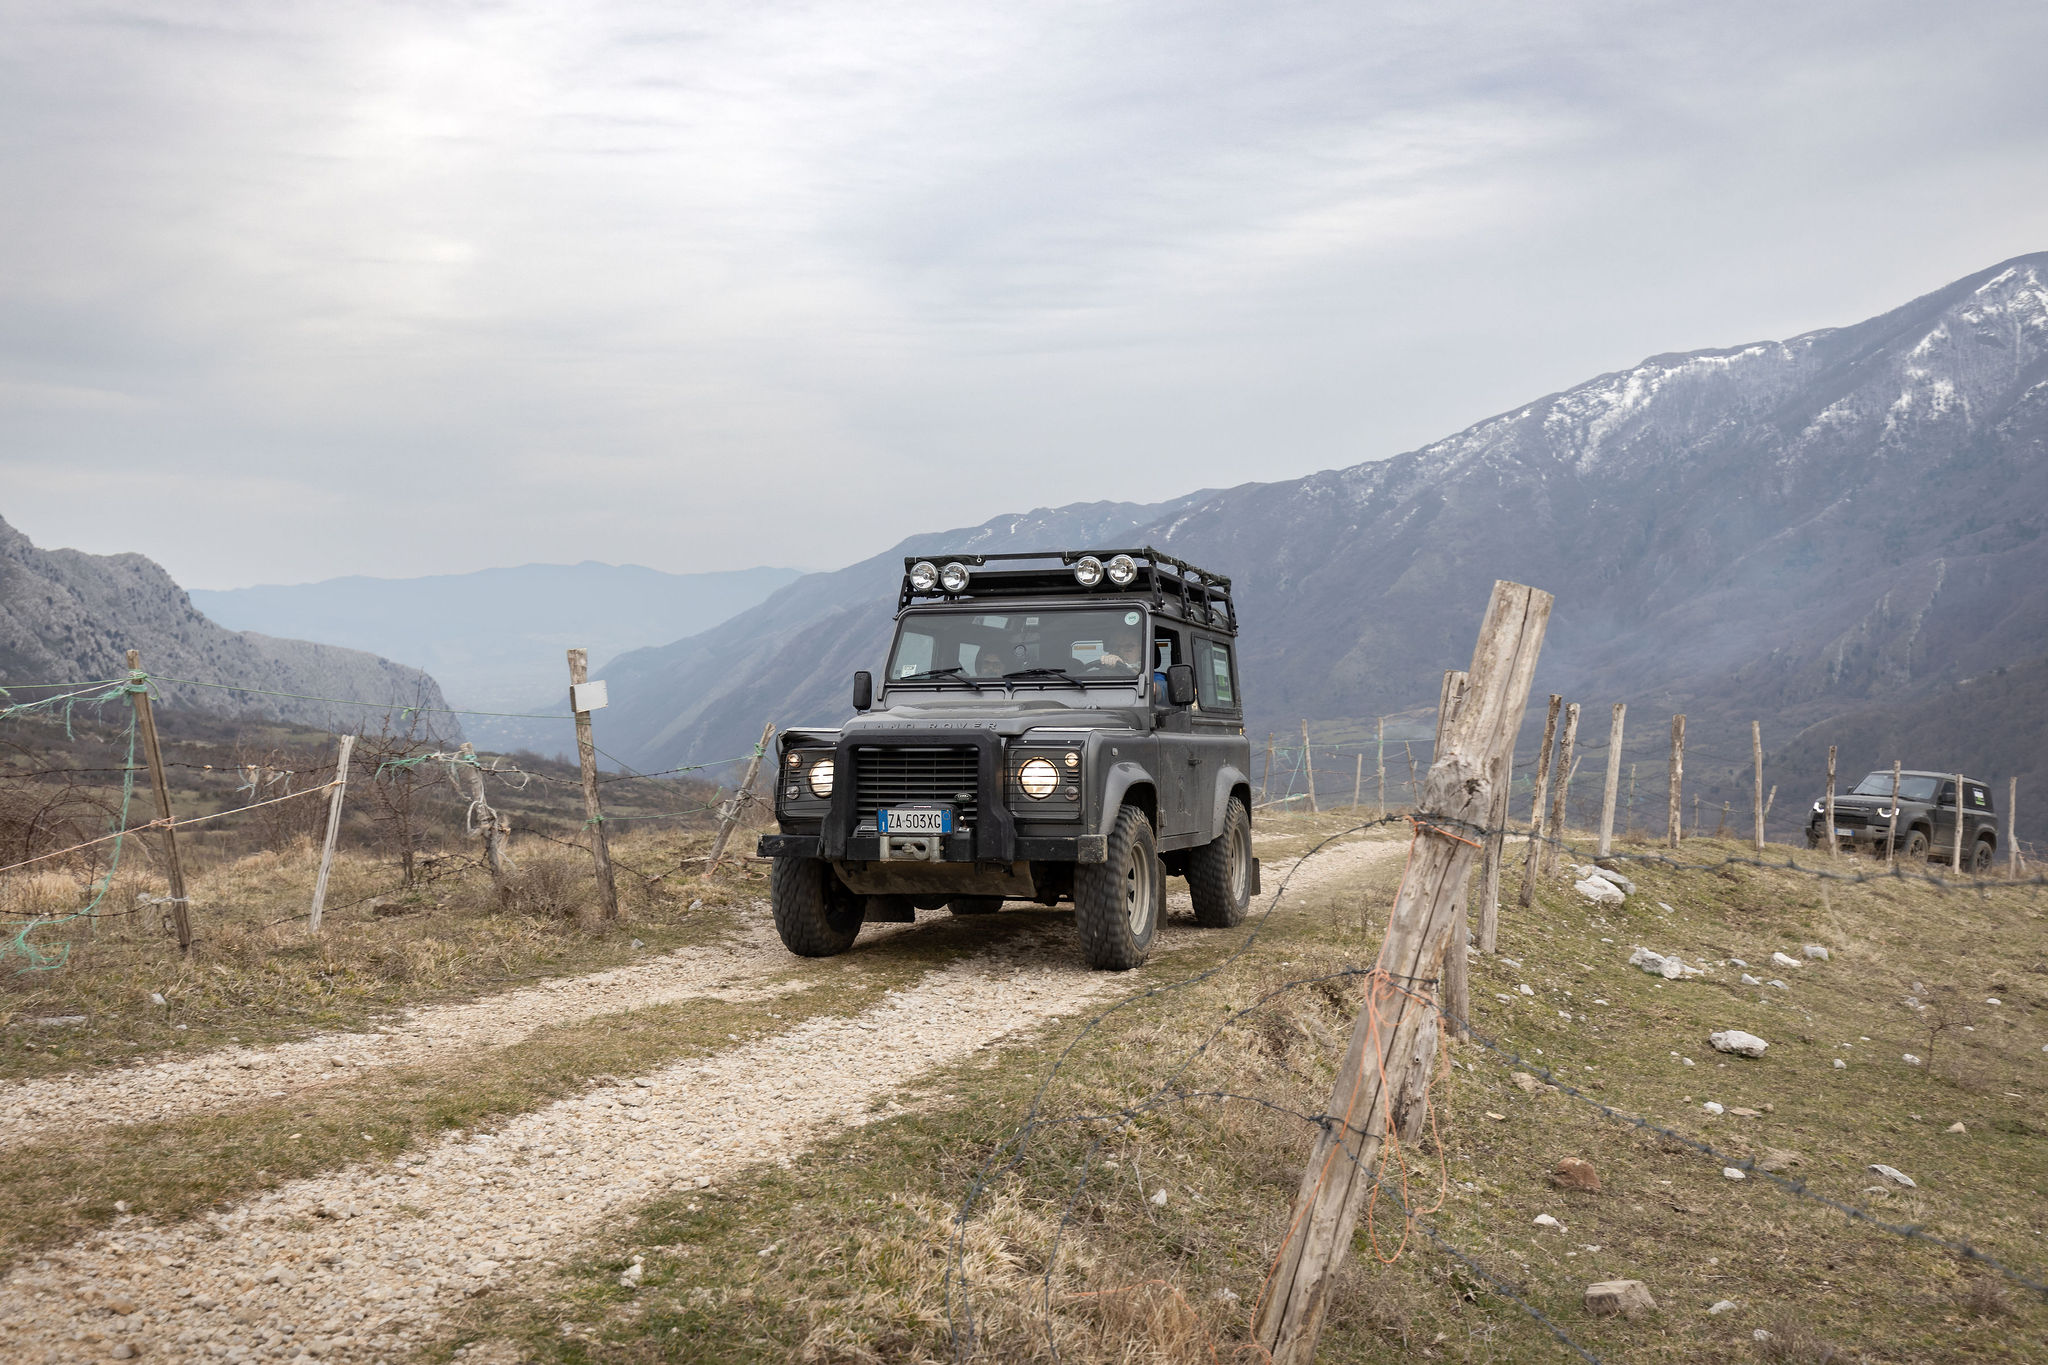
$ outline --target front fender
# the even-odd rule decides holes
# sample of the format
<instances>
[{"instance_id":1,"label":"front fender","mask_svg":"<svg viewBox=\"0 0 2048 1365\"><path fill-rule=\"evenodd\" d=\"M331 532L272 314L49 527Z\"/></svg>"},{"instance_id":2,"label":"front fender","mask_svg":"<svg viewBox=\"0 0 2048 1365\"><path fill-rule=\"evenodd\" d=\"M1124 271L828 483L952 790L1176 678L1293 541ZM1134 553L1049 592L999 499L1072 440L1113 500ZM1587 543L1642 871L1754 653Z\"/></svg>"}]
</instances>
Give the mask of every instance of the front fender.
<instances>
[{"instance_id":1,"label":"front fender","mask_svg":"<svg viewBox=\"0 0 2048 1365\"><path fill-rule=\"evenodd\" d=\"M1106 834L1113 824L1117 813L1130 789L1135 786L1150 787L1156 804L1159 785L1153 774L1140 763L1128 759L1113 764L1105 775L1102 805L1099 818L1100 832Z\"/></svg>"},{"instance_id":2,"label":"front fender","mask_svg":"<svg viewBox=\"0 0 2048 1365\"><path fill-rule=\"evenodd\" d=\"M1215 781L1212 804L1212 817L1209 827L1210 839L1220 838L1223 832L1229 803L1235 791L1242 787L1248 794L1251 786L1248 774L1234 764L1226 763L1218 772Z\"/></svg>"}]
</instances>

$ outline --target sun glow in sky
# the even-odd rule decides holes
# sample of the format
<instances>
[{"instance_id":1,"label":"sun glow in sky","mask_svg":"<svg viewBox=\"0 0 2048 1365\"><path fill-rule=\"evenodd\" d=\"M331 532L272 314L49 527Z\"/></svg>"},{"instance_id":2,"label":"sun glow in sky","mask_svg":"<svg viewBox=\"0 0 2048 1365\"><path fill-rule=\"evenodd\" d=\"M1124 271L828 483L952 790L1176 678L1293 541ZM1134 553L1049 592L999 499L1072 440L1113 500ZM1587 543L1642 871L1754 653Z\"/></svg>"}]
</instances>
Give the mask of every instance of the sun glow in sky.
<instances>
[{"instance_id":1,"label":"sun glow in sky","mask_svg":"<svg viewBox=\"0 0 2048 1365\"><path fill-rule=\"evenodd\" d=\"M769 561L824 568L875 552L907 534L1075 500L1147 500L1384 457L1644 355L1851 322L2007 256L2048 246L2048 8L2033 4L1110 4L807 4L81 5L23 0L0 30L0 514L43 544L151 554L192 587L598 559L686 571Z\"/></svg>"}]
</instances>

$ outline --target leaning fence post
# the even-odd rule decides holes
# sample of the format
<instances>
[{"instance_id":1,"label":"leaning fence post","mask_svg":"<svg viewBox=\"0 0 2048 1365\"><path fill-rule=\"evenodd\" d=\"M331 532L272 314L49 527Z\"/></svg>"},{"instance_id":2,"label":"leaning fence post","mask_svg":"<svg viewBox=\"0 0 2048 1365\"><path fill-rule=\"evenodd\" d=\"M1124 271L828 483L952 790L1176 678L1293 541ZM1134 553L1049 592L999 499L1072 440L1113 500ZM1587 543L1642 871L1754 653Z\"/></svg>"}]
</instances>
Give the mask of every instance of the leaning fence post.
<instances>
[{"instance_id":1,"label":"leaning fence post","mask_svg":"<svg viewBox=\"0 0 2048 1365\"><path fill-rule=\"evenodd\" d=\"M1304 750L1304 762L1306 767L1308 804L1312 813L1320 813L1317 801L1315 777L1313 767L1312 749L1310 743L1308 723L1304 718L1301 723Z\"/></svg>"},{"instance_id":2,"label":"leaning fence post","mask_svg":"<svg viewBox=\"0 0 2048 1365\"><path fill-rule=\"evenodd\" d=\"M1467 956L1469 886L1460 881L1456 895L1451 932L1451 943L1444 960L1444 1002L1449 1031L1452 1035L1464 1035L1470 1010L1469 967ZM1446 730L1465 700L1469 686L1469 673L1452 669L1444 674L1432 753L1432 764L1444 752Z\"/></svg>"},{"instance_id":3,"label":"leaning fence post","mask_svg":"<svg viewBox=\"0 0 2048 1365\"><path fill-rule=\"evenodd\" d=\"M186 890L176 838L166 774L145 675L141 672L139 651L130 649L125 653L130 674L129 695L141 736L158 813L170 892L170 903L181 952L189 951L192 940Z\"/></svg>"},{"instance_id":4,"label":"leaning fence post","mask_svg":"<svg viewBox=\"0 0 2048 1365\"><path fill-rule=\"evenodd\" d=\"M764 727L760 741L750 761L742 782L724 811L710 857L708 872L715 873L721 863L727 843L743 811L754 800L754 789L763 759L774 733L774 725L771 720Z\"/></svg>"},{"instance_id":5,"label":"leaning fence post","mask_svg":"<svg viewBox=\"0 0 2048 1365\"><path fill-rule=\"evenodd\" d=\"M1441 1013L1427 994L1452 944L1453 907L1478 848L1470 835L1487 818L1501 753L1513 747L1552 603L1548 593L1504 581L1496 583L1469 672L1470 690L1433 760L1407 877L1402 882L1354 1030L1302 1179L1287 1234L1253 1310L1253 1335L1273 1365L1309 1365L1313 1358L1335 1276L1350 1246L1364 1198L1379 1178L1377 1159L1383 1140L1394 1144L1410 1112L1396 1112L1402 1095L1412 1095L1417 1043L1426 1023Z\"/></svg>"},{"instance_id":6,"label":"leaning fence post","mask_svg":"<svg viewBox=\"0 0 2048 1365\"><path fill-rule=\"evenodd\" d=\"M337 771L330 797L327 827L313 894L309 917L309 929L316 934L320 931L331 866L336 847L350 763L356 736L352 733L339 736L336 765Z\"/></svg>"}]
</instances>

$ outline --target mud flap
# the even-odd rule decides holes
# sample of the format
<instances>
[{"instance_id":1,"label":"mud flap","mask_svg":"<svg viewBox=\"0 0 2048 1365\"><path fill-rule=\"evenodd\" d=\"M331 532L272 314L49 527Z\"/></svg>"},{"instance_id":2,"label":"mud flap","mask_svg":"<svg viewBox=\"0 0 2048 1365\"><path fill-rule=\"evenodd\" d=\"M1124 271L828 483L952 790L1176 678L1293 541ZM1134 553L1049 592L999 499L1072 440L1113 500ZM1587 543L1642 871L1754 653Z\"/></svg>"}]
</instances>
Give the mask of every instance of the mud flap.
<instances>
[{"instance_id":1,"label":"mud flap","mask_svg":"<svg viewBox=\"0 0 2048 1365\"><path fill-rule=\"evenodd\" d=\"M1260 861L1256 858L1252 858L1249 877L1249 896L1254 897L1262 894L1262 890L1260 874Z\"/></svg>"}]
</instances>

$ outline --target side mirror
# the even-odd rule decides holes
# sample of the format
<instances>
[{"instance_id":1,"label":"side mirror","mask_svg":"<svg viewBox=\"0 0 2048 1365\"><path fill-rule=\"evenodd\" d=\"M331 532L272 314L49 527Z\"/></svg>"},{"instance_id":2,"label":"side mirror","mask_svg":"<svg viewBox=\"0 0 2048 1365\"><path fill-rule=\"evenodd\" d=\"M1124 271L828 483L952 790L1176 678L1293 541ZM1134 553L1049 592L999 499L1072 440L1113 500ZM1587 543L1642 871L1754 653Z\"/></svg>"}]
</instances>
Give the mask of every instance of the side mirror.
<instances>
[{"instance_id":1,"label":"side mirror","mask_svg":"<svg viewBox=\"0 0 2048 1365\"><path fill-rule=\"evenodd\" d=\"M854 674L852 703L856 712L865 712L872 708L873 701L873 682L871 673L867 671L858 671Z\"/></svg>"},{"instance_id":2,"label":"side mirror","mask_svg":"<svg viewBox=\"0 0 2048 1365\"><path fill-rule=\"evenodd\" d=\"M1167 694L1169 703L1175 706L1185 706L1193 704L1197 699L1196 681L1193 666L1185 663L1170 665L1166 671Z\"/></svg>"}]
</instances>

